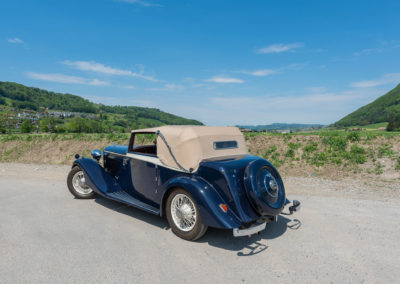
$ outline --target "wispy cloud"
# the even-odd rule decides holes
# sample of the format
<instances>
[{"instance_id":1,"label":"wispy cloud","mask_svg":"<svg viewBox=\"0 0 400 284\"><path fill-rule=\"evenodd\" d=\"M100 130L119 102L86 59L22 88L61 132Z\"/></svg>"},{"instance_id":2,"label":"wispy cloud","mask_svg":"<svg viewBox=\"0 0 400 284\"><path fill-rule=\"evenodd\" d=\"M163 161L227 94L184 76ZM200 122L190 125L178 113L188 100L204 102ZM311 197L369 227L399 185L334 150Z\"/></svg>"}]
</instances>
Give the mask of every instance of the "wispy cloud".
<instances>
[{"instance_id":1,"label":"wispy cloud","mask_svg":"<svg viewBox=\"0 0 400 284\"><path fill-rule=\"evenodd\" d=\"M136 87L132 85L120 85L117 87L124 89L136 89Z\"/></svg>"},{"instance_id":2,"label":"wispy cloud","mask_svg":"<svg viewBox=\"0 0 400 284\"><path fill-rule=\"evenodd\" d=\"M122 2L131 4L135 4L140 5L146 7L163 7L163 5L155 3L152 3L148 1L140 0L114 0L117 2Z\"/></svg>"},{"instance_id":3,"label":"wispy cloud","mask_svg":"<svg viewBox=\"0 0 400 284\"><path fill-rule=\"evenodd\" d=\"M165 84L163 87L159 88L148 88L145 90L156 91L181 91L185 88L184 87L183 85L175 84Z\"/></svg>"},{"instance_id":4,"label":"wispy cloud","mask_svg":"<svg viewBox=\"0 0 400 284\"><path fill-rule=\"evenodd\" d=\"M383 48L368 48L355 52L354 53L355 56L359 56L365 54L365 55L377 53L381 53L385 51L384 50Z\"/></svg>"},{"instance_id":5,"label":"wispy cloud","mask_svg":"<svg viewBox=\"0 0 400 284\"><path fill-rule=\"evenodd\" d=\"M219 76L215 76L213 77L204 81L208 82L221 83L225 84L234 83L244 83L245 81L241 79L231 77Z\"/></svg>"},{"instance_id":6,"label":"wispy cloud","mask_svg":"<svg viewBox=\"0 0 400 284\"><path fill-rule=\"evenodd\" d=\"M80 84L84 85L101 86L106 86L110 84L106 81L102 81L98 79L91 79L80 77L54 73L42 73L30 72L26 72L26 75L30 78L43 81L54 82L68 84Z\"/></svg>"},{"instance_id":7,"label":"wispy cloud","mask_svg":"<svg viewBox=\"0 0 400 284\"><path fill-rule=\"evenodd\" d=\"M17 38L12 38L8 39L9 44L10 43L17 44L22 44L24 43L22 39L21 41L21 39L16 37Z\"/></svg>"},{"instance_id":8,"label":"wispy cloud","mask_svg":"<svg viewBox=\"0 0 400 284\"><path fill-rule=\"evenodd\" d=\"M242 70L237 72L253 76L262 77L268 76L274 74L279 73L279 71L278 70L270 69L261 69L257 70Z\"/></svg>"},{"instance_id":9,"label":"wispy cloud","mask_svg":"<svg viewBox=\"0 0 400 284\"><path fill-rule=\"evenodd\" d=\"M327 90L327 88L319 86L313 86L315 87L310 87L306 88L306 90L311 92L314 93L325 93Z\"/></svg>"},{"instance_id":10,"label":"wispy cloud","mask_svg":"<svg viewBox=\"0 0 400 284\"><path fill-rule=\"evenodd\" d=\"M359 51L354 52L353 55L355 56L368 55L386 52L396 49L400 48L400 41L392 40L388 41L384 41L380 40L378 44L380 46L378 47L366 48Z\"/></svg>"},{"instance_id":11,"label":"wispy cloud","mask_svg":"<svg viewBox=\"0 0 400 284\"><path fill-rule=\"evenodd\" d=\"M82 71L88 71L105 74L112 75L123 76L127 76L134 77L150 81L157 82L162 82L162 80L159 80L151 76L144 75L141 73L134 72L130 70L127 70L115 68L99 63L92 61L72 61L66 60L61 63L65 65Z\"/></svg>"},{"instance_id":12,"label":"wispy cloud","mask_svg":"<svg viewBox=\"0 0 400 284\"><path fill-rule=\"evenodd\" d=\"M277 53L286 52L295 49L303 47L305 45L302 43L294 43L290 44L276 43L278 44L273 44L256 50L256 53L262 54Z\"/></svg>"},{"instance_id":13,"label":"wispy cloud","mask_svg":"<svg viewBox=\"0 0 400 284\"><path fill-rule=\"evenodd\" d=\"M386 74L381 77L381 78L373 80L367 80L354 82L350 84L352 87L361 88L367 88L372 87L389 84L400 83L400 73L389 73L391 74Z\"/></svg>"},{"instance_id":14,"label":"wispy cloud","mask_svg":"<svg viewBox=\"0 0 400 284\"><path fill-rule=\"evenodd\" d=\"M82 95L82 97L93 102L98 103L109 105L121 105L148 107L160 107L156 105L155 106L154 101L148 100L140 100L129 98L125 98L120 96L116 97L108 97L93 95Z\"/></svg>"}]
</instances>

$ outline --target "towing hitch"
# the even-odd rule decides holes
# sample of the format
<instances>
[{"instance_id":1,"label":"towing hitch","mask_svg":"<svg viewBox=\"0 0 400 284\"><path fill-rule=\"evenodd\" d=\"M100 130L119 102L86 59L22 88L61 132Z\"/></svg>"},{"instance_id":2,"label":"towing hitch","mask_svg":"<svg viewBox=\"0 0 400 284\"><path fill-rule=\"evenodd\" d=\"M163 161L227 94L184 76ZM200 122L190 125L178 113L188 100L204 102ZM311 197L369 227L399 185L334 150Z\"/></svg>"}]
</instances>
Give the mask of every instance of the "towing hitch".
<instances>
[{"instance_id":1,"label":"towing hitch","mask_svg":"<svg viewBox=\"0 0 400 284\"><path fill-rule=\"evenodd\" d=\"M293 205L289 207L289 209L290 215L294 213L294 212L298 212L300 210L301 206L301 205L300 201L296 200L293 200L292 203Z\"/></svg>"}]
</instances>

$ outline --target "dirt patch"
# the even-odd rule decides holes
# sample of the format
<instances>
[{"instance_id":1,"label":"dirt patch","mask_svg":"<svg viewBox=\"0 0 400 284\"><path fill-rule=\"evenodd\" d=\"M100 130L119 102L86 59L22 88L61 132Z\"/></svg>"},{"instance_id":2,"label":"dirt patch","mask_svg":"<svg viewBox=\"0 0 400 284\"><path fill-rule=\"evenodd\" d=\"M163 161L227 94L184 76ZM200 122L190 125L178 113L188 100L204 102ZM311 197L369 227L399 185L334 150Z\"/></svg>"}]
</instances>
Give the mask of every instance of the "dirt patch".
<instances>
[{"instance_id":1,"label":"dirt patch","mask_svg":"<svg viewBox=\"0 0 400 284\"><path fill-rule=\"evenodd\" d=\"M285 136L257 135L247 138L247 145L251 154L263 157L272 162L279 170L283 177L321 178L331 180L355 182L357 184L373 187L400 189L400 137L389 137L379 136L372 138L363 137L357 141L347 141L345 147L341 151L333 149L336 145L327 145L332 142L344 142L340 140L329 141L317 135L291 135ZM83 136L76 139L72 137L67 138L63 136L33 137L27 137L8 141L0 140L0 162L11 162L37 164L71 165L75 154L90 156L90 152L94 149L102 149L114 142L106 137ZM127 144L129 139L123 138L116 144ZM356 152L352 153L353 145Z\"/></svg>"},{"instance_id":2,"label":"dirt patch","mask_svg":"<svg viewBox=\"0 0 400 284\"><path fill-rule=\"evenodd\" d=\"M71 164L74 160L74 156L77 152L81 155L90 156L90 152L95 149L102 149L110 144L110 142L105 140L99 141L61 140L48 141L10 141L1 143L0 156L0 162L14 162L38 164Z\"/></svg>"}]
</instances>

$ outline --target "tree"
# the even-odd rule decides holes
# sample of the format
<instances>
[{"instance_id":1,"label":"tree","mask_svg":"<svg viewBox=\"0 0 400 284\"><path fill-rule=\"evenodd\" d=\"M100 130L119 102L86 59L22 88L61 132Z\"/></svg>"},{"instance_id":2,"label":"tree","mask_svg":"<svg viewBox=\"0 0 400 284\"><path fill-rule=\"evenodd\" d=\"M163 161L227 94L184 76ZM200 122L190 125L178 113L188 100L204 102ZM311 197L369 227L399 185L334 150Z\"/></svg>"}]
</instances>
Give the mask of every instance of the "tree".
<instances>
[{"instance_id":1,"label":"tree","mask_svg":"<svg viewBox=\"0 0 400 284\"><path fill-rule=\"evenodd\" d=\"M5 132L6 134L6 127L5 120L2 115L1 117L0 115L0 133L4 134Z\"/></svg>"},{"instance_id":2,"label":"tree","mask_svg":"<svg viewBox=\"0 0 400 284\"><path fill-rule=\"evenodd\" d=\"M33 129L33 126L31 121L27 119L23 121L21 125L20 129L22 133L31 133Z\"/></svg>"},{"instance_id":3,"label":"tree","mask_svg":"<svg viewBox=\"0 0 400 284\"><path fill-rule=\"evenodd\" d=\"M389 120L389 122L386 129L388 131L399 131L400 129L400 116L394 117L396 116L392 115Z\"/></svg>"},{"instance_id":4,"label":"tree","mask_svg":"<svg viewBox=\"0 0 400 284\"><path fill-rule=\"evenodd\" d=\"M48 123L46 118L42 118L44 119L41 119L39 123L40 127L40 130L43 132L48 132L49 130Z\"/></svg>"}]
</instances>

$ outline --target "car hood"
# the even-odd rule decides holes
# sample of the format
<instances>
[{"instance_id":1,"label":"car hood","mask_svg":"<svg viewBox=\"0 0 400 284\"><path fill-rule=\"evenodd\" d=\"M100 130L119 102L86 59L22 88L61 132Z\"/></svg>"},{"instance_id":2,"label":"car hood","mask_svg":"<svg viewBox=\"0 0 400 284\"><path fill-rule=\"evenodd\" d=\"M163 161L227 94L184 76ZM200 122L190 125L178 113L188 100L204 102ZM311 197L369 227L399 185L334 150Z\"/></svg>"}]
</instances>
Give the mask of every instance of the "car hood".
<instances>
[{"instance_id":1,"label":"car hood","mask_svg":"<svg viewBox=\"0 0 400 284\"><path fill-rule=\"evenodd\" d=\"M107 152L114 153L122 155L126 155L126 154L128 150L128 146L126 145L111 145L104 148L104 152Z\"/></svg>"}]
</instances>

